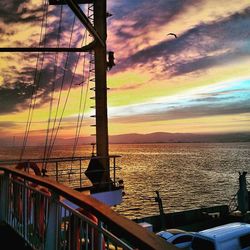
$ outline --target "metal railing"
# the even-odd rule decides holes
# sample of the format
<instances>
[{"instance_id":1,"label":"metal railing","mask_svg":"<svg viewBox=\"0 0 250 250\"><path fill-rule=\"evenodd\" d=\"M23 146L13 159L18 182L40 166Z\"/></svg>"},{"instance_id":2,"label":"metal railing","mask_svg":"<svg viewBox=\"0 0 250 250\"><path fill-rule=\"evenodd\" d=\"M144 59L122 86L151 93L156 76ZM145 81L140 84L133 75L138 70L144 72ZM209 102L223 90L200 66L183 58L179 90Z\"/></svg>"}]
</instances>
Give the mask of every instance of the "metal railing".
<instances>
[{"instance_id":1,"label":"metal railing","mask_svg":"<svg viewBox=\"0 0 250 250\"><path fill-rule=\"evenodd\" d=\"M132 221L116 213L109 207L91 197L74 190L48 178L29 174L25 172L8 167L0 167L1 172L0 179L0 221L3 221L10 225L15 231L23 237L32 248L42 250L59 249L72 250L76 249L95 250L121 250L140 249L144 250L151 249L176 249L152 233L143 228Z\"/></svg>"},{"instance_id":2,"label":"metal railing","mask_svg":"<svg viewBox=\"0 0 250 250\"><path fill-rule=\"evenodd\" d=\"M28 163L25 171L30 172L29 163L34 163L38 165L40 169L43 169L44 165L46 165L46 170L45 174L59 182L64 184L72 188L79 189L89 188L92 184L85 174L85 172L91 159L100 160L104 159L104 157L93 156L85 157L59 157L44 159L45 158L37 159L23 159L22 161L18 160L0 160L0 166L15 166L21 163ZM109 172L111 184L118 186L120 180L117 176L117 172L121 169L117 164L117 158L121 157L118 155L111 155L107 157L109 161ZM98 169L94 172L98 173Z\"/></svg>"}]
</instances>

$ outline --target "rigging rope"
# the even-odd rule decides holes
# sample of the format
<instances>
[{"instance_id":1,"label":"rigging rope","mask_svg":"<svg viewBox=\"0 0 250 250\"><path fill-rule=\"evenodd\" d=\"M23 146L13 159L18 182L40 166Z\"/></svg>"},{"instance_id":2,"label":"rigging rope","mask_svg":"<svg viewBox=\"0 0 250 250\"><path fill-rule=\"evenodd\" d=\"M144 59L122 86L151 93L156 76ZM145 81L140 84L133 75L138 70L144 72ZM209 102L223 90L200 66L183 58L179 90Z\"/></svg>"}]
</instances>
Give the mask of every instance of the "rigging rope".
<instances>
[{"instance_id":1,"label":"rigging rope","mask_svg":"<svg viewBox=\"0 0 250 250\"><path fill-rule=\"evenodd\" d=\"M84 102L83 101L83 92L84 87L82 84L81 91L79 107L77 123L75 134L75 138L73 148L72 159L75 155L77 146L78 146L79 139L82 126L83 120L85 113L87 98L87 96L89 88L89 70L88 72L87 83L85 95ZM85 64L85 56L84 58L84 66ZM83 103L83 105L82 106L82 101ZM90 64L89 67L90 69Z\"/></svg>"},{"instance_id":2,"label":"rigging rope","mask_svg":"<svg viewBox=\"0 0 250 250\"><path fill-rule=\"evenodd\" d=\"M54 145L58 134L63 117L68 101L69 97L73 84L76 73L76 69L77 69L81 53L79 51L78 56L74 69L70 84L68 90L68 91L66 95L65 101L63 106L61 115L59 119L57 128L55 130L55 122L53 128L53 133L51 136L51 141L48 152L47 157L48 158L51 156ZM83 46L85 40L86 34L86 30L85 33L83 37L83 40L81 46ZM64 69L67 67L66 61ZM75 27L72 27L72 31L73 33L73 28ZM68 53L67 55L67 61L68 59ZM70 44L71 46L71 41ZM45 167L46 169L46 164ZM72 36L72 33L71 34ZM72 37L71 38L72 40ZM64 72L65 74L65 71ZM64 80L64 77L63 78Z\"/></svg>"},{"instance_id":3,"label":"rigging rope","mask_svg":"<svg viewBox=\"0 0 250 250\"><path fill-rule=\"evenodd\" d=\"M78 116L76 129L75 134L75 138L73 146L72 157L73 158L74 158L78 144L81 130L84 116L86 106L87 96L89 88L89 82L91 65L89 62L89 67L87 81L87 85L85 95L84 103L82 109L83 91L83 85L82 83L81 92L79 106ZM88 14L87 12L88 18L92 19L91 18L92 13L91 10L90 5L88 5ZM83 72L84 74L85 62L86 58L84 55ZM85 42L86 40L85 45L87 41L87 34L84 35L86 35L85 40ZM71 170L72 168L72 162L71 164Z\"/></svg>"},{"instance_id":4,"label":"rigging rope","mask_svg":"<svg viewBox=\"0 0 250 250\"><path fill-rule=\"evenodd\" d=\"M33 86L31 94L28 116L26 123L24 136L20 154L20 161L22 160L27 144L29 134L32 121L33 117L33 114L36 102L37 96L37 90L39 89L41 73L41 70L43 66L44 58L44 52L43 55L42 60L40 68L40 75L39 72L39 66L40 54L39 52L37 53L36 66L34 76ZM46 43L46 31L47 23L48 5L47 0L44 0L44 6L43 11L42 20L39 38L39 47L43 46L42 45L42 40L43 30L45 30L44 33L44 47Z\"/></svg>"},{"instance_id":5,"label":"rigging rope","mask_svg":"<svg viewBox=\"0 0 250 250\"><path fill-rule=\"evenodd\" d=\"M81 132L83 121L84 116L85 112L87 99L87 95L89 90L90 79L90 75L92 68L92 64L91 66L92 60L92 56L91 58L92 52L90 52L89 65L87 80L87 83L84 101L84 103L82 107L83 93L83 86L82 84L81 90L81 94L80 98L78 115L77 124L75 134L75 138L73 146L72 155L72 159L75 157L76 151L78 144ZM89 3L88 8L88 17L92 23L92 25L94 21L93 18L93 7L92 3L91 6ZM84 57L83 72L84 72L85 65L85 61L86 57ZM71 162L71 167L70 172L72 172L73 164L73 162ZM87 33L86 35L86 43L87 41Z\"/></svg>"},{"instance_id":6,"label":"rigging rope","mask_svg":"<svg viewBox=\"0 0 250 250\"><path fill-rule=\"evenodd\" d=\"M51 129L52 117L52 108L54 100L55 85L58 68L58 53L56 53L54 60L55 62L54 67L50 101L49 110L49 115L46 133L46 139L44 147L44 160L42 169L46 169L46 165L45 161L51 156L52 152L63 117L69 97L73 84L81 54L79 51L77 61L75 65L70 84L59 121L57 124L59 110L59 106L61 102L61 98L64 84L65 80L66 70L68 66L69 58L69 51L66 56L65 65L64 63L63 73L55 115L52 128ZM20 156L20 160L22 160L27 145L28 137L30 132L31 124L33 119L33 115L37 100L38 96L38 91L40 84L41 76L45 58L45 52L41 53L37 52L36 66L34 76L33 86L31 94L31 98L29 107L28 118L26 124L24 138ZM81 91L81 97L79 107L79 113L77 123L76 134L75 132L76 137L74 143L73 151L73 155L75 155L76 147L77 147L82 124L86 105L87 94L89 86L89 75L88 78L87 87L86 91L84 104L83 101L83 85ZM44 4L40 34L39 43L39 47L46 46L46 40L48 21L48 5L47 0L44 0ZM61 5L60 20L57 37L57 48L60 44L60 37L62 21L62 7ZM72 40L76 17L74 16L69 42L69 47L71 47ZM82 41L82 45L87 42L87 31L86 29ZM85 55L84 53L83 68L83 76L84 78Z\"/></svg>"},{"instance_id":7,"label":"rigging rope","mask_svg":"<svg viewBox=\"0 0 250 250\"><path fill-rule=\"evenodd\" d=\"M55 85L57 73L58 66L57 68L58 60L58 52L55 53L54 62L54 67L52 83L51 94L50 104L49 111L49 116L48 120L46 137L44 149L44 153L42 170L45 169L45 165L46 157L48 153L49 147L48 149L49 137L50 127L52 114L52 110L54 98ZM61 4L60 13L60 17L58 26L57 39L57 48L59 48L60 44L60 38L62 26L63 4L62 6Z\"/></svg>"},{"instance_id":8,"label":"rigging rope","mask_svg":"<svg viewBox=\"0 0 250 250\"><path fill-rule=\"evenodd\" d=\"M66 59L63 70L63 75L60 88L59 95L57 103L56 111L53 124L52 131L51 133L49 147L47 157L48 158L50 157L52 152L53 148L57 135L60 125L59 121L56 129L56 124L59 108L59 104L60 106L62 92L65 79L65 75L68 64L69 54L69 52L67 52ZM69 45L69 49L71 46L72 39L73 33L73 31L75 23L76 18L74 15L74 18L71 30Z\"/></svg>"}]
</instances>

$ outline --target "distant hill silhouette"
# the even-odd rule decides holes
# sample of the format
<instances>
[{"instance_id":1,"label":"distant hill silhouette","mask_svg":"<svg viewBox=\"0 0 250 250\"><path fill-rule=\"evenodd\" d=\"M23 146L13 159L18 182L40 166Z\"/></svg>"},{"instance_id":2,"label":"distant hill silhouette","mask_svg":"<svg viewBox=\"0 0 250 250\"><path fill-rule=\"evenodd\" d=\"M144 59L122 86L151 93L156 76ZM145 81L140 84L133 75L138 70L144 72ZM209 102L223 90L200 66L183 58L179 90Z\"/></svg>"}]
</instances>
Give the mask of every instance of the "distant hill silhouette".
<instances>
[{"instance_id":1,"label":"distant hill silhouette","mask_svg":"<svg viewBox=\"0 0 250 250\"><path fill-rule=\"evenodd\" d=\"M156 132L158 133L142 134L129 134L110 136L110 143L165 143L170 142L168 143L175 142L175 143L182 142L250 142L250 133L241 133L219 134L203 134L181 133L172 133Z\"/></svg>"},{"instance_id":2,"label":"distant hill silhouette","mask_svg":"<svg viewBox=\"0 0 250 250\"><path fill-rule=\"evenodd\" d=\"M202 142L208 142L212 143L221 142L250 142L250 133L237 133L215 134L205 134L183 133L175 133L155 132L157 133L141 134L135 134L137 133L132 134L112 135L109 138L109 142L114 144L123 143L129 144L130 143L186 143L191 142L195 143ZM44 144L44 137L37 137L35 138L31 138L29 145L36 146ZM55 144L66 145L72 145L74 141L73 137L68 139L58 138ZM93 137L80 137L79 140L79 144L89 144L94 141ZM12 140L2 138L0 141L2 145L11 146L15 146L10 144L12 144ZM20 138L16 138L16 146L20 146L22 142Z\"/></svg>"}]
</instances>

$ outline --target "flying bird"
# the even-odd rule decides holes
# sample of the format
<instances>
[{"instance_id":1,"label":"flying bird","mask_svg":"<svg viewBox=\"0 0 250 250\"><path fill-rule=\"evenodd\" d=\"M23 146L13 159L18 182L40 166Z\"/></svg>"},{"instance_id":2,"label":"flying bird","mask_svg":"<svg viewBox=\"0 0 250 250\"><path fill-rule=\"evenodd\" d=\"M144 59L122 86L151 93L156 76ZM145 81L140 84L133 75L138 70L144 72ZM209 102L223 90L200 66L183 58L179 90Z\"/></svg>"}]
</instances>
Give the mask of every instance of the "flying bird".
<instances>
[{"instance_id":1,"label":"flying bird","mask_svg":"<svg viewBox=\"0 0 250 250\"><path fill-rule=\"evenodd\" d=\"M171 35L175 37L176 39L177 37L178 36L174 33L169 33L166 35Z\"/></svg>"}]
</instances>

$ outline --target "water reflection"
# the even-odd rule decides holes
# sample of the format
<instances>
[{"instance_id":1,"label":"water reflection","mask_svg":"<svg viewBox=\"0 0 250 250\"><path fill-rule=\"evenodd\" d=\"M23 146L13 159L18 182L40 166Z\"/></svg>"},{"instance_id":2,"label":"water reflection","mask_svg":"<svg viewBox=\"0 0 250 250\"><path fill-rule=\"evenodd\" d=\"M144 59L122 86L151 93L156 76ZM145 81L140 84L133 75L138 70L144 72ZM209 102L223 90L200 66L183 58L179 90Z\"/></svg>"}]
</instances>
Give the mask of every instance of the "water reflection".
<instances>
[{"instance_id":1,"label":"water reflection","mask_svg":"<svg viewBox=\"0 0 250 250\"><path fill-rule=\"evenodd\" d=\"M154 200L156 190L159 190L162 198L165 212L179 211L204 206L223 204L228 204L232 196L236 193L238 186L238 171L248 171L250 181L250 143L182 143L172 143L168 144L115 144L110 146L110 153L120 155L123 157L118 159L117 165L123 167L119 174L124 181L125 191L124 202L113 209L130 218L137 218L151 215L159 213L158 206ZM19 158L20 148L0 148L0 158L4 159ZM72 147L66 146L57 146L52 157L71 156ZM31 147L27 149L26 157L38 158L43 156L43 151L41 147ZM76 156L91 155L91 146L84 145L79 147Z\"/></svg>"}]
</instances>

